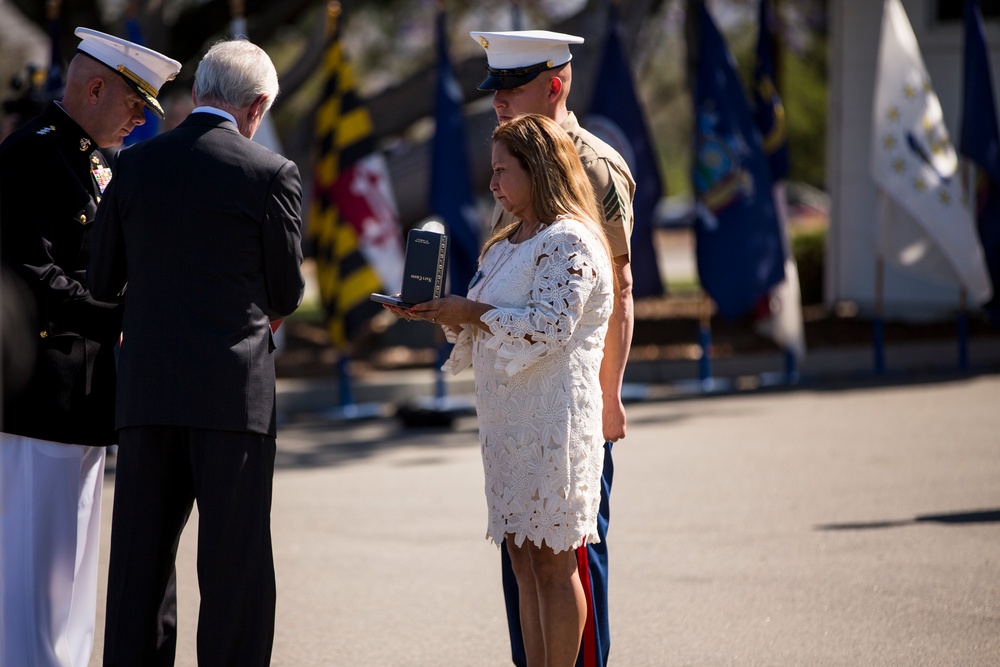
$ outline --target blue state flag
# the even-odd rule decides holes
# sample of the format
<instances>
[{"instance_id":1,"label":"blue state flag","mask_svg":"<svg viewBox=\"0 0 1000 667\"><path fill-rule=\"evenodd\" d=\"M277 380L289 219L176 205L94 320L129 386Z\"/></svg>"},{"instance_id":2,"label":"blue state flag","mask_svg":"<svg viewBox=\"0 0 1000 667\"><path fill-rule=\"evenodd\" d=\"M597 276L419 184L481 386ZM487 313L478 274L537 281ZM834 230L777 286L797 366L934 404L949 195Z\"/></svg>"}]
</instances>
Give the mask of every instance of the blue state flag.
<instances>
[{"instance_id":1,"label":"blue state flag","mask_svg":"<svg viewBox=\"0 0 1000 667\"><path fill-rule=\"evenodd\" d=\"M778 90L774 55L776 44L774 37L775 19L770 0L760 0L757 44L752 97L755 123L760 133L773 187L772 192L775 199L776 213L782 233L782 241L785 257L785 277L769 294L762 297L755 308L755 329L762 335L771 339L783 349L801 359L805 353L805 341L797 266L789 248L784 189L781 183L787 176L789 169L789 153L785 110Z\"/></svg>"},{"instance_id":2,"label":"blue state flag","mask_svg":"<svg viewBox=\"0 0 1000 667\"><path fill-rule=\"evenodd\" d=\"M700 3L698 64L694 91L695 123L692 177L697 203L696 254L699 277L703 288L715 302L720 314L728 318L737 318L747 313L770 289L784 278L784 252L779 224L773 201L770 175L760 135L757 129L732 58L704 3Z\"/></svg>"},{"instance_id":3,"label":"blue state flag","mask_svg":"<svg viewBox=\"0 0 1000 667\"><path fill-rule=\"evenodd\" d=\"M50 62L46 77L45 91L47 100L61 99L64 93L65 81L65 76L59 39L60 21L60 5L56 3L47 3L48 26L50 53Z\"/></svg>"},{"instance_id":4,"label":"blue state flag","mask_svg":"<svg viewBox=\"0 0 1000 667\"><path fill-rule=\"evenodd\" d=\"M773 35L774 15L769 0L760 0L759 13L759 28L757 45L753 95L755 120L762 136L763 147L768 161L772 182L776 183L786 178L789 168L789 159L785 110L777 87L773 51L774 39Z\"/></svg>"},{"instance_id":5,"label":"blue state flag","mask_svg":"<svg viewBox=\"0 0 1000 667\"><path fill-rule=\"evenodd\" d=\"M444 11L436 16L437 74L435 105L435 131L432 144L432 164L430 206L433 213L441 218L450 237L449 260L450 293L464 296L477 267L479 250L475 207L472 192L462 112L462 93L453 72L448 52Z\"/></svg>"},{"instance_id":6,"label":"blue state flag","mask_svg":"<svg viewBox=\"0 0 1000 667\"><path fill-rule=\"evenodd\" d=\"M626 161L636 183L636 191L633 203L633 223L630 261L633 280L633 297L661 296L664 292L653 239L655 210L662 195L662 183L654 145L650 139L642 108L636 94L631 71L622 43L620 23L616 4L611 5L603 56L597 78L599 82L587 116L587 128L617 150Z\"/></svg>"},{"instance_id":7,"label":"blue state flag","mask_svg":"<svg viewBox=\"0 0 1000 667\"><path fill-rule=\"evenodd\" d=\"M1000 324L1000 225L1000 132L998 128L988 51L986 46L983 22L978 0L966 0L964 22L965 41L962 110L959 152L975 163L977 170L975 206L977 228L993 289L993 298L983 306L993 322Z\"/></svg>"},{"instance_id":8,"label":"blue state flag","mask_svg":"<svg viewBox=\"0 0 1000 667\"><path fill-rule=\"evenodd\" d=\"M158 117L147 108L144 109L145 123L134 128L125 138L124 145L129 146L157 135L159 131L160 121ZM144 40L142 30L137 17L133 16L129 16L126 20L126 25L127 39L140 46L144 45Z\"/></svg>"}]
</instances>

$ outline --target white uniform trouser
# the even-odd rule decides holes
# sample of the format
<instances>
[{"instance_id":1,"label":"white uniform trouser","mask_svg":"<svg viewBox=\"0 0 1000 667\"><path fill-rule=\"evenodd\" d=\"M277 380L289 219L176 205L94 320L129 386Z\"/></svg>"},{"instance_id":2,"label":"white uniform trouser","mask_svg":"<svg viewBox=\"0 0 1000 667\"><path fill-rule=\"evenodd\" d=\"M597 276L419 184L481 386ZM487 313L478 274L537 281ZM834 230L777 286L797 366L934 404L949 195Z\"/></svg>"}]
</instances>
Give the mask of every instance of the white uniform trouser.
<instances>
[{"instance_id":1,"label":"white uniform trouser","mask_svg":"<svg viewBox=\"0 0 1000 667\"><path fill-rule=\"evenodd\" d=\"M0 433L0 667L87 667L93 648L100 538L100 524L105 448L59 444Z\"/></svg>"}]
</instances>

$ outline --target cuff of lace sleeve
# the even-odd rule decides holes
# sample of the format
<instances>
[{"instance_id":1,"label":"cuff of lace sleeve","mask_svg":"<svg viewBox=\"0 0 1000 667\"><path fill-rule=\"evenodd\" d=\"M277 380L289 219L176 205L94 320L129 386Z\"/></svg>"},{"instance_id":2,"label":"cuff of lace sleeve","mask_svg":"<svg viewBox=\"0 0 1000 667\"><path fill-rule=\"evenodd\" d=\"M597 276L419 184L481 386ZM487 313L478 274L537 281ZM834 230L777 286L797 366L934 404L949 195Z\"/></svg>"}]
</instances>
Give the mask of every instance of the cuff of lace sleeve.
<instances>
[{"instance_id":1,"label":"cuff of lace sleeve","mask_svg":"<svg viewBox=\"0 0 1000 667\"><path fill-rule=\"evenodd\" d=\"M500 309L494 309L483 315L481 319L490 329L493 335L485 344L490 349L496 350L497 354L495 369L504 371L508 376L512 376L532 365L545 354L547 346L540 342L531 343L523 334L515 334L501 324L501 319L504 315Z\"/></svg>"},{"instance_id":2,"label":"cuff of lace sleeve","mask_svg":"<svg viewBox=\"0 0 1000 667\"><path fill-rule=\"evenodd\" d=\"M453 328L451 325L440 325L445 335L446 341L450 344L456 344L457 341L463 330L462 327Z\"/></svg>"},{"instance_id":3,"label":"cuff of lace sleeve","mask_svg":"<svg viewBox=\"0 0 1000 667\"><path fill-rule=\"evenodd\" d=\"M442 371L455 375L464 370L472 365L472 330L463 326L461 330L456 336L449 328L444 329L449 342L454 344L449 357L441 367Z\"/></svg>"}]
</instances>

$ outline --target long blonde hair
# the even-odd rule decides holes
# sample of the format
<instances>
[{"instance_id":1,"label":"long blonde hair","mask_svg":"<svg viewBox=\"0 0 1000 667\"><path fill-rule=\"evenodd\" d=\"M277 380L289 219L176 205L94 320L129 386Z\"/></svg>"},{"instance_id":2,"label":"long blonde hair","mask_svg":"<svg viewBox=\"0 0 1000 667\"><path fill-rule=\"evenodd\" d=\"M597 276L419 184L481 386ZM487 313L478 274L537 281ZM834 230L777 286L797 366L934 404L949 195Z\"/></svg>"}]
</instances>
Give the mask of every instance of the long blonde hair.
<instances>
[{"instance_id":1,"label":"long blonde hair","mask_svg":"<svg viewBox=\"0 0 1000 667\"><path fill-rule=\"evenodd\" d=\"M492 137L493 145L501 141L509 152L529 174L531 185L531 201L532 209L543 225L549 225L560 216L568 216L591 230L600 240L611 262L613 256L601 223L602 219L593 187L583 168L580 158L570 137L554 120L539 114L525 114L500 124L495 130ZM517 228L518 221L499 230L485 242L481 256L496 243L510 237Z\"/></svg>"}]
</instances>

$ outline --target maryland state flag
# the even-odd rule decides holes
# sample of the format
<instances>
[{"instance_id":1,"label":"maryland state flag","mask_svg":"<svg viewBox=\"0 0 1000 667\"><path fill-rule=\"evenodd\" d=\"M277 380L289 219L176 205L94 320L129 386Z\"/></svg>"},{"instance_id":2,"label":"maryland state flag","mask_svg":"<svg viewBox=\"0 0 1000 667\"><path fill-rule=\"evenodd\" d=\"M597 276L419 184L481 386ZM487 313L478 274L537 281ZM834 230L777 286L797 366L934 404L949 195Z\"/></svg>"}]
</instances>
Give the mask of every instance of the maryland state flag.
<instances>
[{"instance_id":1,"label":"maryland state flag","mask_svg":"<svg viewBox=\"0 0 1000 667\"><path fill-rule=\"evenodd\" d=\"M402 279L403 254L399 218L389 181L385 160L375 147L371 117L357 94L351 69L345 57L339 37L339 28L333 27L324 58L326 82L323 97L316 113L316 154L308 232L314 243L319 291L324 305L331 342L337 349L347 349L364 333L371 318L381 311L381 306L369 299L372 292L398 292ZM331 23L336 21L339 9L330 9Z\"/></svg>"}]
</instances>

